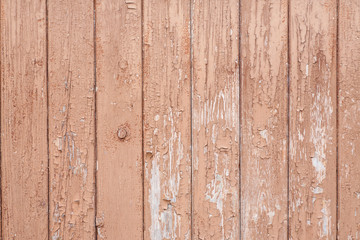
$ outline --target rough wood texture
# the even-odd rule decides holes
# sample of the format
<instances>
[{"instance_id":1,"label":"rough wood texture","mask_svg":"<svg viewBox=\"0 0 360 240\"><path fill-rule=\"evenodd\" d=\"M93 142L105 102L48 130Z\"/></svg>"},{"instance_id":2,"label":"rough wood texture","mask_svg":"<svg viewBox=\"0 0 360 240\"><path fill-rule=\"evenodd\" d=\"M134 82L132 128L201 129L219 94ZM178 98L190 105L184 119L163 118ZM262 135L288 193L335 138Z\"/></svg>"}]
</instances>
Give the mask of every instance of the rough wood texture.
<instances>
[{"instance_id":1,"label":"rough wood texture","mask_svg":"<svg viewBox=\"0 0 360 240\"><path fill-rule=\"evenodd\" d=\"M194 240L207 239L360 239L360 81L360 0L72 0L0 0L0 115L1 239L90 239L141 239L145 240L176 239Z\"/></svg>"},{"instance_id":2,"label":"rough wood texture","mask_svg":"<svg viewBox=\"0 0 360 240\"><path fill-rule=\"evenodd\" d=\"M190 65L190 1L176 0L150 0L144 2L144 125L145 181L144 189L145 221L145 239L191 239L191 144Z\"/></svg>"},{"instance_id":3,"label":"rough wood texture","mask_svg":"<svg viewBox=\"0 0 360 240\"><path fill-rule=\"evenodd\" d=\"M48 61L49 75L49 122L50 198L50 239L95 239L95 180L94 176L95 164L94 152L95 134L95 100L94 75L93 2L78 0L48 0L48 37L49 57Z\"/></svg>"},{"instance_id":4,"label":"rough wood texture","mask_svg":"<svg viewBox=\"0 0 360 240\"><path fill-rule=\"evenodd\" d=\"M339 59L338 106L338 115L339 113L338 123L339 177L339 183L338 195L339 193L338 239L360 239L360 163L359 159L360 151L360 59L360 1L356 0L340 0L339 11L339 33L338 54Z\"/></svg>"},{"instance_id":5,"label":"rough wood texture","mask_svg":"<svg viewBox=\"0 0 360 240\"><path fill-rule=\"evenodd\" d=\"M192 17L193 81L192 111L193 115L192 123L193 159L193 239L239 239L239 187L239 63L239 6L237 0L212 1L201 0L192 2Z\"/></svg>"},{"instance_id":6,"label":"rough wood texture","mask_svg":"<svg viewBox=\"0 0 360 240\"><path fill-rule=\"evenodd\" d=\"M142 177L142 108L141 33L141 0L129 1L105 0L96 2L96 30L97 98L97 150L98 154L97 161L98 170L97 177L97 216L96 220L98 239L142 239L143 234Z\"/></svg>"},{"instance_id":7,"label":"rough wood texture","mask_svg":"<svg viewBox=\"0 0 360 240\"><path fill-rule=\"evenodd\" d=\"M45 1L1 0L1 7L1 133L1 164L2 210L2 239L48 239L48 182L47 125L46 46L46 10Z\"/></svg>"},{"instance_id":8,"label":"rough wood texture","mask_svg":"<svg viewBox=\"0 0 360 240\"><path fill-rule=\"evenodd\" d=\"M307 0L293 0L290 4L290 116L290 200L290 239L335 239L336 233L336 1L321 0L317 1Z\"/></svg>"},{"instance_id":9,"label":"rough wood texture","mask_svg":"<svg viewBox=\"0 0 360 240\"><path fill-rule=\"evenodd\" d=\"M241 127L241 192L241 227L242 239L287 239L287 166L287 132L288 128L287 121L287 100L288 96L287 73L287 54L288 50L287 37L287 17L288 6L286 0L268 0L264 1L242 1L241 10L241 67Z\"/></svg>"}]
</instances>

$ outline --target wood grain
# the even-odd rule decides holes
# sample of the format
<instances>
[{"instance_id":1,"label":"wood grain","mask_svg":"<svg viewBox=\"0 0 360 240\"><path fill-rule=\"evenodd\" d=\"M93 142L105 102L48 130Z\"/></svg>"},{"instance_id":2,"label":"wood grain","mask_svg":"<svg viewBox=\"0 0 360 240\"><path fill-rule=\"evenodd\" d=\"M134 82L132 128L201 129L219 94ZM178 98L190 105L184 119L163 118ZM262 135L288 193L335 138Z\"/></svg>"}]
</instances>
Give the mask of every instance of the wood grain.
<instances>
[{"instance_id":1,"label":"wood grain","mask_svg":"<svg viewBox=\"0 0 360 240\"><path fill-rule=\"evenodd\" d=\"M188 239L358 239L360 235L360 149L360 0L263 0L259 1L233 0L33 0L0 0L0 164L1 186L0 239L109 239Z\"/></svg>"},{"instance_id":2,"label":"wood grain","mask_svg":"<svg viewBox=\"0 0 360 240\"><path fill-rule=\"evenodd\" d=\"M239 188L239 62L239 6L237 0L211 1L200 0L192 2L192 28L193 72L192 87L193 91L192 98L192 121L193 163L192 167L193 175L193 188L192 192L193 204L193 239L239 239Z\"/></svg>"},{"instance_id":3,"label":"wood grain","mask_svg":"<svg viewBox=\"0 0 360 240\"><path fill-rule=\"evenodd\" d=\"M51 239L95 239L95 180L94 176L95 168L94 146L95 142L95 111L94 62L93 5L92 1L72 0L48 0L48 37L49 57L48 62L49 80L49 126L50 194L50 231Z\"/></svg>"},{"instance_id":4,"label":"wood grain","mask_svg":"<svg viewBox=\"0 0 360 240\"><path fill-rule=\"evenodd\" d=\"M356 0L340 0L339 11L338 60L339 58L338 95L338 135L339 167L338 192L339 198L338 235L338 239L360 239L360 233L360 163L359 159L360 151L360 79L359 81L360 71L360 2Z\"/></svg>"},{"instance_id":5,"label":"wood grain","mask_svg":"<svg viewBox=\"0 0 360 240\"><path fill-rule=\"evenodd\" d=\"M1 7L1 134L1 147L2 227L2 239L48 239L48 184L47 123L47 105L46 50L46 8L45 1L11 0L1 0Z\"/></svg>"},{"instance_id":6,"label":"wood grain","mask_svg":"<svg viewBox=\"0 0 360 240\"><path fill-rule=\"evenodd\" d=\"M142 104L141 19L141 0L128 1L105 0L96 2L96 66L97 92L97 150L98 154L97 161L98 170L97 175L97 217L96 222L98 239L143 239L143 208L142 147Z\"/></svg>"},{"instance_id":7,"label":"wood grain","mask_svg":"<svg viewBox=\"0 0 360 240\"><path fill-rule=\"evenodd\" d=\"M144 197L145 211L145 239L191 239L191 142L190 67L190 1L166 0L150 0L144 2L144 43L143 47L144 55L144 141L145 163Z\"/></svg>"},{"instance_id":8,"label":"wood grain","mask_svg":"<svg viewBox=\"0 0 360 240\"><path fill-rule=\"evenodd\" d=\"M305 0L293 0L290 4L290 122L290 178L289 182L290 188L290 239L335 239L336 233L336 1L321 0L317 1Z\"/></svg>"},{"instance_id":9,"label":"wood grain","mask_svg":"<svg viewBox=\"0 0 360 240\"><path fill-rule=\"evenodd\" d=\"M287 139L288 126L287 121L288 108L287 104L288 94L287 74L288 50L287 38L288 18L288 1L268 0L266 1L242 1L241 10L241 58L242 62L241 66L241 150L241 233L242 239L287 239L287 149L288 144Z\"/></svg>"}]
</instances>

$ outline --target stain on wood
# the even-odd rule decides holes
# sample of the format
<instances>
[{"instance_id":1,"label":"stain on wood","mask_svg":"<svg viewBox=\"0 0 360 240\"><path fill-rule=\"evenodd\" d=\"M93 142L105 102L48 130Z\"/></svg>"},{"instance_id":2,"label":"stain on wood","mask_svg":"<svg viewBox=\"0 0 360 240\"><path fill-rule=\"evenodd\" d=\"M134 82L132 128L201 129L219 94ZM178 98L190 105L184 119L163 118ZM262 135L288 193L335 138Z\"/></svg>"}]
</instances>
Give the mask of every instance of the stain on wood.
<instances>
[{"instance_id":1,"label":"stain on wood","mask_svg":"<svg viewBox=\"0 0 360 240\"><path fill-rule=\"evenodd\" d=\"M287 137L288 125L287 121L288 107L288 83L287 79L288 47L287 17L288 1L268 0L270 1L242 1L241 10L241 130L241 229L242 239L287 239L287 166L287 150L288 144Z\"/></svg>"},{"instance_id":2,"label":"stain on wood","mask_svg":"<svg viewBox=\"0 0 360 240\"><path fill-rule=\"evenodd\" d=\"M97 239L142 239L143 233L143 178L142 173L143 169L142 156L142 94L141 11L141 1L137 0L130 1L106 0L104 1L96 1L96 69L97 91L96 95L97 133L97 200L96 220L97 234ZM127 136L122 140L118 138L118 131L122 128L127 129Z\"/></svg>"},{"instance_id":3,"label":"stain on wood","mask_svg":"<svg viewBox=\"0 0 360 240\"><path fill-rule=\"evenodd\" d=\"M338 172L339 176L338 183L338 214L338 239L360 239L360 163L359 159L360 151L360 82L359 78L360 72L360 2L356 0L344 1L346 0L340 0L339 10L338 41L338 92Z\"/></svg>"},{"instance_id":4,"label":"stain on wood","mask_svg":"<svg viewBox=\"0 0 360 240\"><path fill-rule=\"evenodd\" d=\"M192 85L192 127L193 157L192 161L193 183L192 189L193 209L193 239L239 239L239 141L239 32L239 10L238 1L233 0L219 1L203 1L192 1L192 70L193 74Z\"/></svg>"},{"instance_id":5,"label":"stain on wood","mask_svg":"<svg viewBox=\"0 0 360 240\"><path fill-rule=\"evenodd\" d=\"M1 125L1 191L2 239L48 239L48 164L47 141L47 86L46 67L47 63L46 50L46 6L44 1L2 0L1 5Z\"/></svg>"},{"instance_id":6,"label":"stain on wood","mask_svg":"<svg viewBox=\"0 0 360 240\"><path fill-rule=\"evenodd\" d=\"M144 195L145 239L191 239L191 131L190 58L190 1L167 0L144 1L144 28L143 32L144 36L143 44L144 58L144 167L145 174L144 179Z\"/></svg>"},{"instance_id":7,"label":"stain on wood","mask_svg":"<svg viewBox=\"0 0 360 240\"><path fill-rule=\"evenodd\" d=\"M94 226L95 218L95 158L94 154L95 136L95 96L94 63L93 2L77 0L71 1L56 1L48 0L48 48L49 58L48 62L49 82L48 92L49 98L49 170L50 178L49 221L50 235L51 239L95 239L95 230Z\"/></svg>"},{"instance_id":8,"label":"stain on wood","mask_svg":"<svg viewBox=\"0 0 360 240\"><path fill-rule=\"evenodd\" d=\"M336 233L336 125L336 1L317 1L299 0L291 2L290 7L290 127L290 158L289 201L290 219L289 226L291 239L335 239Z\"/></svg>"}]
</instances>

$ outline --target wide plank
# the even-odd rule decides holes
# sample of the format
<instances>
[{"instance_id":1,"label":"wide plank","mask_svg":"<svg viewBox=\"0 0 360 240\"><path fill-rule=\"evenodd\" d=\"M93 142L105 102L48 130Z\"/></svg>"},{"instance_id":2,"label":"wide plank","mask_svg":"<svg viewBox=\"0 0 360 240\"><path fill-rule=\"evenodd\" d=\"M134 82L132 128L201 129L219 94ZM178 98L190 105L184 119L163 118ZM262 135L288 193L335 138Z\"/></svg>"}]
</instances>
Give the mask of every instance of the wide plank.
<instances>
[{"instance_id":1,"label":"wide plank","mask_svg":"<svg viewBox=\"0 0 360 240\"><path fill-rule=\"evenodd\" d=\"M125 1L113 0L96 1L96 84L97 88L96 99L96 113L97 121L96 125L97 139L97 208L96 215L97 239L143 239L143 182L142 173L143 169L142 152L142 89L141 4L140 0Z\"/></svg>"},{"instance_id":2,"label":"wide plank","mask_svg":"<svg viewBox=\"0 0 360 240\"><path fill-rule=\"evenodd\" d=\"M192 91L192 157L192 170L193 228L192 239L238 239L240 230L239 193L240 186L239 181L239 107L239 1L235 0L214 1L198 0L192 2Z\"/></svg>"},{"instance_id":3,"label":"wide plank","mask_svg":"<svg viewBox=\"0 0 360 240\"><path fill-rule=\"evenodd\" d=\"M145 239L191 239L191 233L191 107L190 102L191 98L190 57L190 1L176 0L150 0L144 2L144 28L143 32L144 36L143 48L144 54L144 149L145 158L144 162L145 166L144 195Z\"/></svg>"},{"instance_id":4,"label":"wide plank","mask_svg":"<svg viewBox=\"0 0 360 240\"><path fill-rule=\"evenodd\" d=\"M93 11L94 7L92 1L73 0L48 0L48 51L49 55L48 64L49 77L48 81L49 115L49 199L49 219L50 235L51 239L95 239L95 148L95 110L94 67L94 16Z\"/></svg>"},{"instance_id":5,"label":"wide plank","mask_svg":"<svg viewBox=\"0 0 360 240\"><path fill-rule=\"evenodd\" d=\"M1 205L2 221L2 239L48 239L48 168L47 135L47 79L46 68L47 64L46 47L46 8L45 1L35 0L1 0L1 7L1 110L1 179L2 201Z\"/></svg>"},{"instance_id":6,"label":"wide plank","mask_svg":"<svg viewBox=\"0 0 360 240\"><path fill-rule=\"evenodd\" d=\"M360 58L360 1L356 0L339 0L338 51L339 68L338 77L338 158L339 175L338 181L338 207L339 205L338 214L338 239L360 239L360 163L359 159L360 153Z\"/></svg>"},{"instance_id":7,"label":"wide plank","mask_svg":"<svg viewBox=\"0 0 360 240\"><path fill-rule=\"evenodd\" d=\"M288 52L288 0L267 0L265 1L242 1L241 8L241 146L241 239L287 239L287 227L288 207L287 203L288 193L288 141L287 137L288 127L288 85L287 74Z\"/></svg>"},{"instance_id":8,"label":"wide plank","mask_svg":"<svg viewBox=\"0 0 360 240\"><path fill-rule=\"evenodd\" d=\"M290 140L289 185L290 189L289 196L289 213L290 217L289 226L290 231L289 235L290 239L335 239L336 233L336 145L336 7L336 0L321 0L317 1L307 0L291 0L290 5L290 35Z\"/></svg>"}]
</instances>

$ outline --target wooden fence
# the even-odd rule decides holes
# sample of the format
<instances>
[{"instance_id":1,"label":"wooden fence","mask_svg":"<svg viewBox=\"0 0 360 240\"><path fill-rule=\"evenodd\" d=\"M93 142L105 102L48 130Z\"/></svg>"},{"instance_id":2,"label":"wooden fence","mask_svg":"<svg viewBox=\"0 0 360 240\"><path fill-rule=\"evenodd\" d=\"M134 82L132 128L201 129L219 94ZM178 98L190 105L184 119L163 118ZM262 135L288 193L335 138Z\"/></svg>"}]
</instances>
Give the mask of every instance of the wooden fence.
<instances>
[{"instance_id":1,"label":"wooden fence","mask_svg":"<svg viewBox=\"0 0 360 240\"><path fill-rule=\"evenodd\" d=\"M360 239L360 0L55 0L1 0L1 239L63 240L68 239L153 239Z\"/></svg>"}]
</instances>

